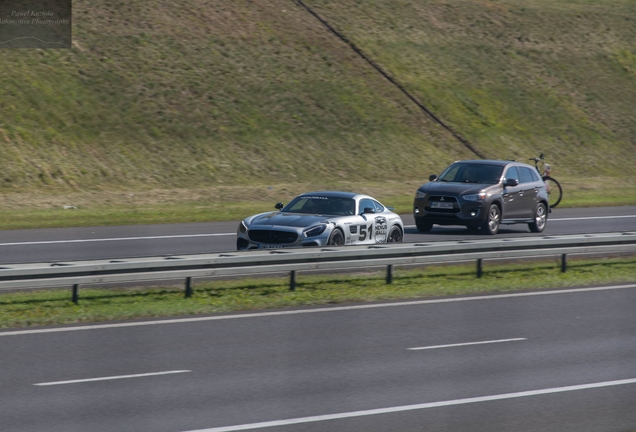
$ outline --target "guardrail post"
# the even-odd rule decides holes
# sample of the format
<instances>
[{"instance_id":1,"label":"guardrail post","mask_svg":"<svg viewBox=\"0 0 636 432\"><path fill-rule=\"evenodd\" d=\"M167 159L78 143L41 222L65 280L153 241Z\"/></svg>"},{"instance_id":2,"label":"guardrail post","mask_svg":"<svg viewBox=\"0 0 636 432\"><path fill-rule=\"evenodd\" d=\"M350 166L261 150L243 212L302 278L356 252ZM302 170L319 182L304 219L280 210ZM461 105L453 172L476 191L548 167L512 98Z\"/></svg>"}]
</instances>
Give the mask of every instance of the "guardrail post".
<instances>
[{"instance_id":1,"label":"guardrail post","mask_svg":"<svg viewBox=\"0 0 636 432\"><path fill-rule=\"evenodd\" d=\"M296 287L296 271L291 271L290 274L290 291L295 291Z\"/></svg>"},{"instance_id":2,"label":"guardrail post","mask_svg":"<svg viewBox=\"0 0 636 432\"><path fill-rule=\"evenodd\" d=\"M387 268L386 280L386 284L391 284L393 280L393 265L388 265Z\"/></svg>"},{"instance_id":3,"label":"guardrail post","mask_svg":"<svg viewBox=\"0 0 636 432\"><path fill-rule=\"evenodd\" d=\"M185 293L185 298L191 298L193 293L192 277L188 277L186 278Z\"/></svg>"},{"instance_id":4,"label":"guardrail post","mask_svg":"<svg viewBox=\"0 0 636 432\"><path fill-rule=\"evenodd\" d=\"M78 298L79 284L74 284L72 290L72 302L77 305L78 303Z\"/></svg>"},{"instance_id":5,"label":"guardrail post","mask_svg":"<svg viewBox=\"0 0 636 432\"><path fill-rule=\"evenodd\" d=\"M481 278L483 274L483 261L480 257L480 259L477 259L477 278Z\"/></svg>"},{"instance_id":6,"label":"guardrail post","mask_svg":"<svg viewBox=\"0 0 636 432\"><path fill-rule=\"evenodd\" d=\"M566 272L567 268L567 254L562 254L561 259L561 272L564 273Z\"/></svg>"}]
</instances>

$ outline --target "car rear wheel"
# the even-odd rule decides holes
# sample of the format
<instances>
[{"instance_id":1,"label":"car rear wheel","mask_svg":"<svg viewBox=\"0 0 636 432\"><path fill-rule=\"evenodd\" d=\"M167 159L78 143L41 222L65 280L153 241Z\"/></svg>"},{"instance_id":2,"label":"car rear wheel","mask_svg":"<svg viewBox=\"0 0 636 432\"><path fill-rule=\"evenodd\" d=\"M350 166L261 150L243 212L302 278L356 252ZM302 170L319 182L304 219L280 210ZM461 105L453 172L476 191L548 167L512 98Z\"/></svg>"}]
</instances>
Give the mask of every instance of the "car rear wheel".
<instances>
[{"instance_id":1,"label":"car rear wheel","mask_svg":"<svg viewBox=\"0 0 636 432\"><path fill-rule=\"evenodd\" d=\"M433 224L432 223L423 221L418 221L416 218L416 226L419 232L430 232L432 228Z\"/></svg>"},{"instance_id":2,"label":"car rear wheel","mask_svg":"<svg viewBox=\"0 0 636 432\"><path fill-rule=\"evenodd\" d=\"M528 224L530 231L536 233L542 232L545 228L547 221L547 212L546 205L542 203L539 203L536 208L534 217L534 221Z\"/></svg>"},{"instance_id":3,"label":"car rear wheel","mask_svg":"<svg viewBox=\"0 0 636 432\"><path fill-rule=\"evenodd\" d=\"M403 235L401 229L397 226L393 226L389 232L387 239L388 244L389 243L401 243L403 240Z\"/></svg>"},{"instance_id":4,"label":"car rear wheel","mask_svg":"<svg viewBox=\"0 0 636 432\"><path fill-rule=\"evenodd\" d=\"M342 232L339 228L337 228L332 231L328 243L328 245L337 246L343 246L345 242L344 236Z\"/></svg>"},{"instance_id":5,"label":"car rear wheel","mask_svg":"<svg viewBox=\"0 0 636 432\"><path fill-rule=\"evenodd\" d=\"M498 231L500 226L501 218L501 213L500 209L496 204L492 204L488 210L487 219L481 227L482 233L491 235L495 235Z\"/></svg>"}]
</instances>

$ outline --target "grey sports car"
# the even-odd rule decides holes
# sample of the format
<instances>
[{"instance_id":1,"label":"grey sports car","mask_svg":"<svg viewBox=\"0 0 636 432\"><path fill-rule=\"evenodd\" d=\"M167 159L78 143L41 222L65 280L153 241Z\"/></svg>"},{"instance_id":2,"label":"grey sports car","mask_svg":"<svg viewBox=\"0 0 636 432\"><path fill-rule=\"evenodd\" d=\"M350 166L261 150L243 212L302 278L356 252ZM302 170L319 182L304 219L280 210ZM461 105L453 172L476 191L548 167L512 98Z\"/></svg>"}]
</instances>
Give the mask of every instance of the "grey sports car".
<instances>
[{"instance_id":1,"label":"grey sports car","mask_svg":"<svg viewBox=\"0 0 636 432\"><path fill-rule=\"evenodd\" d=\"M258 214L246 218L240 222L237 232L237 249L241 250L334 245L334 246L402 242L404 233L404 227L401 217L370 196L348 192L330 191L302 193L286 205L280 203L276 204L277 211Z\"/></svg>"}]
</instances>

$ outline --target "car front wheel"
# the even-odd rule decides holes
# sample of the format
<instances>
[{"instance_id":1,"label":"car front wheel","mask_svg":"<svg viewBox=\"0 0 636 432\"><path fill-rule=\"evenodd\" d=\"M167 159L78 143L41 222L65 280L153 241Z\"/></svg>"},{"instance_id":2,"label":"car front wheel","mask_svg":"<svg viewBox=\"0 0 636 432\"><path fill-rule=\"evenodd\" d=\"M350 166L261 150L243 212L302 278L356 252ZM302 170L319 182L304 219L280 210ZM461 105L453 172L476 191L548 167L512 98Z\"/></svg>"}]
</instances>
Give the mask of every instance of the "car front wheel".
<instances>
[{"instance_id":1,"label":"car front wheel","mask_svg":"<svg viewBox=\"0 0 636 432\"><path fill-rule=\"evenodd\" d=\"M487 214L487 219L481 227L481 229L484 234L495 235L498 231L500 226L501 218L501 212L499 207L495 204L491 204Z\"/></svg>"},{"instance_id":2,"label":"car front wheel","mask_svg":"<svg viewBox=\"0 0 636 432\"><path fill-rule=\"evenodd\" d=\"M528 224L530 231L536 233L542 232L544 230L547 223L547 209L545 204L539 203L536 208L533 222Z\"/></svg>"},{"instance_id":3,"label":"car front wheel","mask_svg":"<svg viewBox=\"0 0 636 432\"><path fill-rule=\"evenodd\" d=\"M337 229L334 229L329 238L328 245L337 246L343 246L345 242L343 233L340 229L336 228Z\"/></svg>"}]
</instances>

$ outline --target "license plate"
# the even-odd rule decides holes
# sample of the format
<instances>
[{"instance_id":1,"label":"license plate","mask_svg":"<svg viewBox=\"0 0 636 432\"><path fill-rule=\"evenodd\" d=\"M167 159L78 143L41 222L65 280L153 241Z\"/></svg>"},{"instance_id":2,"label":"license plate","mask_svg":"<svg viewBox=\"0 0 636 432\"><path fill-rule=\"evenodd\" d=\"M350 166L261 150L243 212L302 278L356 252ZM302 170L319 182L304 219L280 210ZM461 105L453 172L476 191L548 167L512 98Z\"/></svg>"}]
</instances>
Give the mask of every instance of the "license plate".
<instances>
[{"instance_id":1,"label":"license plate","mask_svg":"<svg viewBox=\"0 0 636 432\"><path fill-rule=\"evenodd\" d=\"M282 245L270 244L259 244L258 247L258 249L282 249L283 247Z\"/></svg>"},{"instance_id":2,"label":"license plate","mask_svg":"<svg viewBox=\"0 0 636 432\"><path fill-rule=\"evenodd\" d=\"M431 207L433 208L448 209L452 209L453 207L453 203L451 202L431 202Z\"/></svg>"}]
</instances>

